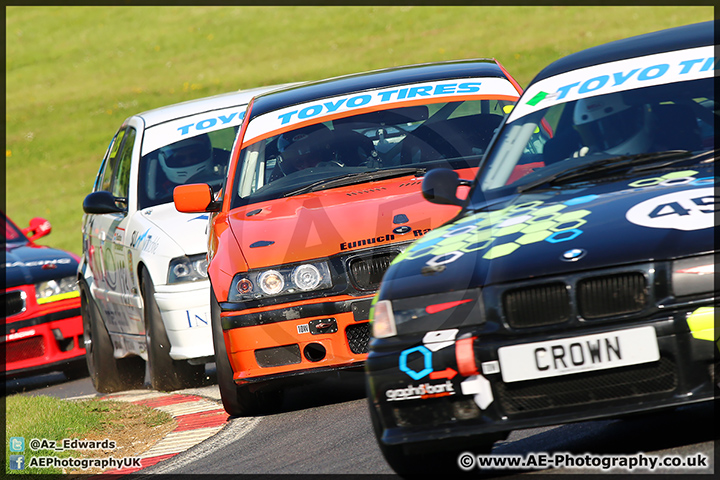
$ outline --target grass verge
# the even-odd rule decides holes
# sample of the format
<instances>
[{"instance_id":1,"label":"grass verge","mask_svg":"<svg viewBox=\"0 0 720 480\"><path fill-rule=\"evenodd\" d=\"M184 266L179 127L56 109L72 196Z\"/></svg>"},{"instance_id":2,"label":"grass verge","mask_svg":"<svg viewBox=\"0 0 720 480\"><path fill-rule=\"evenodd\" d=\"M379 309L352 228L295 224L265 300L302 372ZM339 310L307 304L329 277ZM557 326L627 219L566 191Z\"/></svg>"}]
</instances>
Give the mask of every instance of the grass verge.
<instances>
[{"instance_id":1,"label":"grass verge","mask_svg":"<svg viewBox=\"0 0 720 480\"><path fill-rule=\"evenodd\" d=\"M39 242L81 254L82 201L90 189L110 139L126 117L148 109L243 88L322 78L407 64L495 56L524 87L548 63L576 51L613 40L667 28L713 19L713 6L434 6L10 6L6 8L6 213L22 228L35 216L43 216L54 225L53 234Z\"/></svg>"},{"instance_id":2,"label":"grass verge","mask_svg":"<svg viewBox=\"0 0 720 480\"><path fill-rule=\"evenodd\" d=\"M37 464L40 457L91 459L112 457L116 459L138 457L176 427L176 422L169 414L152 408L124 402L95 399L68 401L46 396L34 396L14 395L6 398L6 474L93 474L102 472L101 468L51 468L29 467L33 461ZM73 439L101 442L96 449L80 449L72 443ZM18 461L16 455L22 455L25 468L21 470L11 469L10 460ZM19 442L12 438L24 438L24 450L19 452L15 447ZM65 439L71 441L68 448L61 451ZM33 439L41 440L40 449L34 444ZM50 442L55 442L54 449Z\"/></svg>"}]
</instances>

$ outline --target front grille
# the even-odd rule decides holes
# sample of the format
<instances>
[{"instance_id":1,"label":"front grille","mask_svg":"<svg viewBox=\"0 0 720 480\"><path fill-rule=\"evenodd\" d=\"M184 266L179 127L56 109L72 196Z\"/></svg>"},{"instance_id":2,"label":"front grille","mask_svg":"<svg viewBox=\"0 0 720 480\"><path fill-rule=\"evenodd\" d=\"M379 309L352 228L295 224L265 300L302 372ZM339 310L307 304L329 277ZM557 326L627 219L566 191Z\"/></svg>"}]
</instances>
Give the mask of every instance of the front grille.
<instances>
[{"instance_id":1,"label":"front grille","mask_svg":"<svg viewBox=\"0 0 720 480\"><path fill-rule=\"evenodd\" d=\"M646 280L643 274L635 272L587 279L578 283L578 306L580 315L587 319L591 319L639 312L645 307L647 300Z\"/></svg>"},{"instance_id":2,"label":"front grille","mask_svg":"<svg viewBox=\"0 0 720 480\"><path fill-rule=\"evenodd\" d=\"M599 371L573 374L565 376L529 381L510 383L497 382L497 391L500 403L505 412L509 414L580 405L584 405L613 400L640 397L674 390L677 385L676 368L673 360L663 357L658 362Z\"/></svg>"},{"instance_id":3,"label":"front grille","mask_svg":"<svg viewBox=\"0 0 720 480\"><path fill-rule=\"evenodd\" d=\"M292 364L301 363L300 349L298 344L289 345L255 350L255 357L259 366L264 368L280 366Z\"/></svg>"},{"instance_id":4,"label":"front grille","mask_svg":"<svg viewBox=\"0 0 720 480\"><path fill-rule=\"evenodd\" d=\"M45 354L45 344L42 336L34 336L15 341L11 341L0 344L0 358L4 358L8 362L13 362L20 361L32 358L43 357Z\"/></svg>"},{"instance_id":5,"label":"front grille","mask_svg":"<svg viewBox=\"0 0 720 480\"><path fill-rule=\"evenodd\" d=\"M5 316L8 317L21 313L25 310L26 306L25 300L26 296L23 291L13 291L2 294L4 307Z\"/></svg>"},{"instance_id":6,"label":"front grille","mask_svg":"<svg viewBox=\"0 0 720 480\"><path fill-rule=\"evenodd\" d=\"M351 279L356 287L361 290L377 290L383 276L393 259L397 256L398 252L388 252L354 258L350 260L348 266Z\"/></svg>"},{"instance_id":7,"label":"front grille","mask_svg":"<svg viewBox=\"0 0 720 480\"><path fill-rule=\"evenodd\" d=\"M524 328L557 324L567 321L570 317L570 307L568 291L564 283L553 283L508 291L504 296L504 307L508 324L515 328Z\"/></svg>"},{"instance_id":8,"label":"front grille","mask_svg":"<svg viewBox=\"0 0 720 480\"><path fill-rule=\"evenodd\" d=\"M354 324L347 327L346 332L346 336L351 352L355 354L361 354L368 353L369 349L370 331L369 322L358 324Z\"/></svg>"}]
</instances>

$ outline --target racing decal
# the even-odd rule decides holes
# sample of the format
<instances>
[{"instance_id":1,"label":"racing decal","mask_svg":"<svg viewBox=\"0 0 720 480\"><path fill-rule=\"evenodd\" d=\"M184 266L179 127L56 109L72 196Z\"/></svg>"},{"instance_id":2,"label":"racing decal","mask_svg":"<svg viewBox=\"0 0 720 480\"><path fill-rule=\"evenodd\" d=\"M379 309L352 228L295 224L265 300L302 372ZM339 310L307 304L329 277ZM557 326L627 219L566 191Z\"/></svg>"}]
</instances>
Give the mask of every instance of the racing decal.
<instances>
[{"instance_id":1,"label":"racing decal","mask_svg":"<svg viewBox=\"0 0 720 480\"><path fill-rule=\"evenodd\" d=\"M202 316L196 313L192 313L188 310L186 310L186 314L189 328L198 327L209 326L209 322L205 319L210 317L206 311Z\"/></svg>"},{"instance_id":2,"label":"racing decal","mask_svg":"<svg viewBox=\"0 0 720 480\"><path fill-rule=\"evenodd\" d=\"M58 259L46 259L27 262L19 261L15 261L11 263L6 263L2 264L2 268L27 267L34 267L38 266L43 267L46 265L70 264L74 261L69 258L60 258Z\"/></svg>"},{"instance_id":3,"label":"racing decal","mask_svg":"<svg viewBox=\"0 0 720 480\"><path fill-rule=\"evenodd\" d=\"M428 257L425 264L431 267L436 267L455 262L468 253L483 253L482 258L493 259L506 256L527 245L542 241L553 243L559 243L573 240L583 233L581 227L587 222L584 218L592 212L586 209L568 210L568 207L580 205L590 200L590 196L574 198L563 203L545 206L543 201L536 201L515 205L493 212L482 212L469 216L460 222L445 226L425 235L424 240L413 244L394 259L393 263L408 259Z\"/></svg>"},{"instance_id":4,"label":"racing decal","mask_svg":"<svg viewBox=\"0 0 720 480\"><path fill-rule=\"evenodd\" d=\"M656 54L592 66L568 72L545 79L530 86L523 95L523 99L530 99L517 104L507 119L509 123L536 111L564 102L568 102L583 98L638 88L713 77L717 64L714 55L714 46L707 46Z\"/></svg>"},{"instance_id":5,"label":"racing decal","mask_svg":"<svg viewBox=\"0 0 720 480\"><path fill-rule=\"evenodd\" d=\"M400 355L399 360L399 369L415 380L419 380L427 376L431 379L447 378L449 380L453 378L457 373L455 370L449 367L441 371L434 371L432 364L432 353L452 345L455 343L455 338L458 332L457 329L444 330L427 332L423 338L423 345L404 350ZM423 367L420 371L415 370L408 365L408 359L411 355L416 356L422 356L423 360Z\"/></svg>"},{"instance_id":6,"label":"racing decal","mask_svg":"<svg viewBox=\"0 0 720 480\"><path fill-rule=\"evenodd\" d=\"M134 231L131 235L130 247L145 252L152 254L156 252L159 246L160 241L157 239L153 240L153 235L150 234L150 227L145 232L140 235L138 231Z\"/></svg>"},{"instance_id":7,"label":"racing decal","mask_svg":"<svg viewBox=\"0 0 720 480\"><path fill-rule=\"evenodd\" d=\"M418 385L409 385L405 388L391 389L385 392L388 401L398 401L416 399L423 399L454 395L456 393L450 379L442 383L431 384L425 383Z\"/></svg>"},{"instance_id":8,"label":"racing decal","mask_svg":"<svg viewBox=\"0 0 720 480\"><path fill-rule=\"evenodd\" d=\"M469 78L455 80L423 83L364 91L349 95L343 95L291 106L259 116L248 125L243 141L244 146L258 139L261 135L308 121L322 121L323 118L351 111L416 100L439 100L475 96L495 96L506 97L510 100L518 98L518 92L508 80L499 78Z\"/></svg>"},{"instance_id":9,"label":"racing decal","mask_svg":"<svg viewBox=\"0 0 720 480\"><path fill-rule=\"evenodd\" d=\"M681 191L658 196L635 205L626 214L627 221L637 225L651 228L670 229L688 231L706 229L714 226L714 214L716 210L717 197L712 187L708 187Z\"/></svg>"},{"instance_id":10,"label":"racing decal","mask_svg":"<svg viewBox=\"0 0 720 480\"><path fill-rule=\"evenodd\" d=\"M380 243L389 242L395 239L395 235L391 234L387 234L372 238L359 239L354 241L344 242L340 243L340 249L341 251L362 246L375 244L376 243Z\"/></svg>"},{"instance_id":11,"label":"racing decal","mask_svg":"<svg viewBox=\"0 0 720 480\"><path fill-rule=\"evenodd\" d=\"M113 234L113 243L122 245L121 244L123 243L125 234L125 229L123 228L118 228L120 227L116 228Z\"/></svg>"},{"instance_id":12,"label":"racing decal","mask_svg":"<svg viewBox=\"0 0 720 480\"><path fill-rule=\"evenodd\" d=\"M476 404L481 410L485 410L492 403L494 399L490 383L486 378L481 375L476 375L468 378L460 384L462 395L472 395Z\"/></svg>"},{"instance_id":13,"label":"racing decal","mask_svg":"<svg viewBox=\"0 0 720 480\"><path fill-rule=\"evenodd\" d=\"M716 338L714 331L714 307L702 307L697 309L687 318L687 322L693 337L697 339L711 341L720 340L719 338Z\"/></svg>"},{"instance_id":14,"label":"racing decal","mask_svg":"<svg viewBox=\"0 0 720 480\"><path fill-rule=\"evenodd\" d=\"M141 155L144 155L166 145L173 143L185 138L190 138L202 134L229 127L241 125L245 115L246 105L232 107L203 113L166 122L146 129L143 141Z\"/></svg>"},{"instance_id":15,"label":"racing decal","mask_svg":"<svg viewBox=\"0 0 720 480\"><path fill-rule=\"evenodd\" d=\"M4 339L0 339L1 342L6 342L16 340L30 336L34 336L37 332L33 329L29 329L31 330L27 330L9 334L4 337Z\"/></svg>"},{"instance_id":16,"label":"racing decal","mask_svg":"<svg viewBox=\"0 0 720 480\"><path fill-rule=\"evenodd\" d=\"M710 185L715 183L715 177L708 177L694 178L699 172L692 170L685 170L687 171L672 172L662 176L645 178L634 181L628 184L631 187L640 189L658 186L677 186L682 185L695 186Z\"/></svg>"}]
</instances>

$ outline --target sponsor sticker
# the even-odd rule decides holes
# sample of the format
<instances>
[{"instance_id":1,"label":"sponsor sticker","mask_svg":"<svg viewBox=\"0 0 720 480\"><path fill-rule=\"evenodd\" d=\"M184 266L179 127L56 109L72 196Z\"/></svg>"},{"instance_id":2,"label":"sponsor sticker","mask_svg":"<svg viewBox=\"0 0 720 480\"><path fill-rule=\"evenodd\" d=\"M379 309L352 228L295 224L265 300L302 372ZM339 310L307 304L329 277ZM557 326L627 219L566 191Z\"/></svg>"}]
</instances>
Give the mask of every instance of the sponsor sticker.
<instances>
[{"instance_id":1,"label":"sponsor sticker","mask_svg":"<svg viewBox=\"0 0 720 480\"><path fill-rule=\"evenodd\" d=\"M631 208L626 214L627 221L640 226L651 228L672 229L687 231L706 229L713 227L716 209L717 197L712 187L681 191L658 196L640 203Z\"/></svg>"},{"instance_id":2,"label":"sponsor sticker","mask_svg":"<svg viewBox=\"0 0 720 480\"><path fill-rule=\"evenodd\" d=\"M249 144L265 134L306 122L318 122L336 115L362 109L380 109L385 105L400 104L421 100L429 101L458 98L470 96L491 96L517 98L518 93L509 81L501 78L469 78L422 83L357 92L291 106L259 116L248 125L243 141L244 144Z\"/></svg>"},{"instance_id":3,"label":"sponsor sticker","mask_svg":"<svg viewBox=\"0 0 720 480\"><path fill-rule=\"evenodd\" d=\"M146 129L143 141L141 156L159 148L187 138L191 138L200 134L240 125L244 118L246 105L242 105L224 109L207 112L163 123Z\"/></svg>"},{"instance_id":4,"label":"sponsor sticker","mask_svg":"<svg viewBox=\"0 0 720 480\"><path fill-rule=\"evenodd\" d=\"M574 101L578 99L638 88L713 77L717 64L715 59L713 45L632 58L615 62L601 64L568 72L548 78L530 86L525 92L522 100L515 107L508 118L508 123L541 109L547 108L560 103Z\"/></svg>"}]
</instances>

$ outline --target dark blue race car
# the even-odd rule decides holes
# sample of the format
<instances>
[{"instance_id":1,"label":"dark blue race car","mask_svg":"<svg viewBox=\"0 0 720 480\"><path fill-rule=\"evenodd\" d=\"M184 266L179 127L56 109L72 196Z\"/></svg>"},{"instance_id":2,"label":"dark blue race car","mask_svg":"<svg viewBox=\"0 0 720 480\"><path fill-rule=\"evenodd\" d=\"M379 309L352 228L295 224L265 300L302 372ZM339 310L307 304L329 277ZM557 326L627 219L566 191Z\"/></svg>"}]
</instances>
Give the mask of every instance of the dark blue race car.
<instances>
[{"instance_id":1,"label":"dark blue race car","mask_svg":"<svg viewBox=\"0 0 720 480\"><path fill-rule=\"evenodd\" d=\"M486 453L512 430L625 415L713 400L718 334L713 328L716 191L714 125L719 115L714 93L715 60L714 21L644 35L585 50L552 63L534 78L492 142L466 201L457 198L458 177L449 170L432 170L425 175L422 192L430 202L464 206L454 220L424 236L397 257L386 272L372 310L373 335L366 367L370 410L377 439L386 459L397 472L427 471L428 466L439 461L437 451L459 449ZM459 471L451 455L447 457L446 471Z\"/></svg>"}]
</instances>

